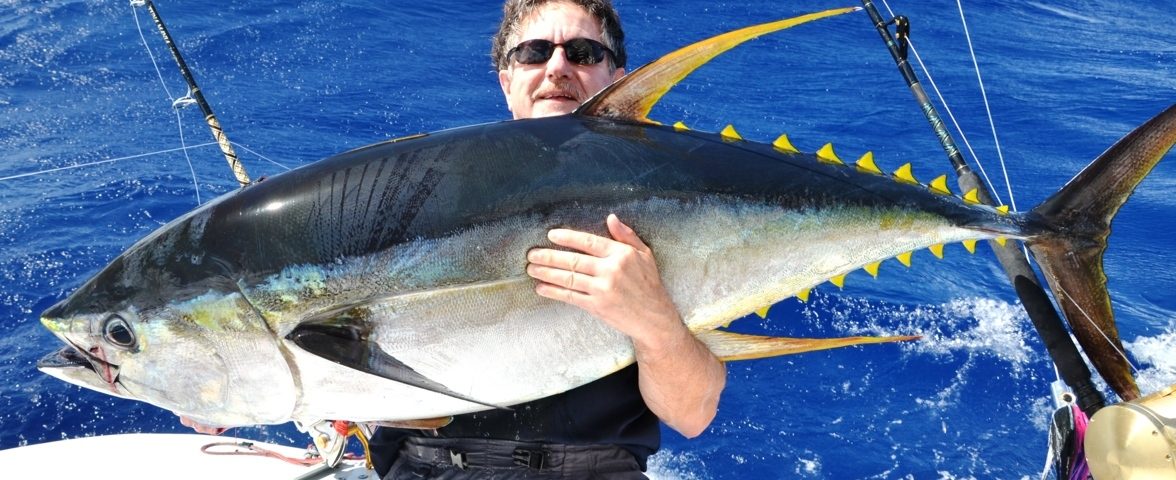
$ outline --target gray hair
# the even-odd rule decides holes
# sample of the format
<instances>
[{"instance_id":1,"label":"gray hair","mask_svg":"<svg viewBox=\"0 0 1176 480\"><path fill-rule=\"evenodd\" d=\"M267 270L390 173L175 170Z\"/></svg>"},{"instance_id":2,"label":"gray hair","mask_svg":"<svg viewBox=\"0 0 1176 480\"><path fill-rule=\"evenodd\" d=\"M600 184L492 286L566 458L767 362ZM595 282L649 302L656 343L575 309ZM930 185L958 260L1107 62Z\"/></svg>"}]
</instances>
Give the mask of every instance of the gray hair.
<instances>
[{"instance_id":1,"label":"gray hair","mask_svg":"<svg viewBox=\"0 0 1176 480\"><path fill-rule=\"evenodd\" d=\"M492 39L491 57L496 70L504 70L509 67L510 61L506 55L518 40L519 31L523 20L544 5L553 2L564 2L582 7L592 16L600 21L604 44L612 50L615 56L609 60L612 69L624 67L626 63L626 55L624 45L624 33L621 26L619 16L609 0L507 0L503 7L503 18L499 29Z\"/></svg>"}]
</instances>

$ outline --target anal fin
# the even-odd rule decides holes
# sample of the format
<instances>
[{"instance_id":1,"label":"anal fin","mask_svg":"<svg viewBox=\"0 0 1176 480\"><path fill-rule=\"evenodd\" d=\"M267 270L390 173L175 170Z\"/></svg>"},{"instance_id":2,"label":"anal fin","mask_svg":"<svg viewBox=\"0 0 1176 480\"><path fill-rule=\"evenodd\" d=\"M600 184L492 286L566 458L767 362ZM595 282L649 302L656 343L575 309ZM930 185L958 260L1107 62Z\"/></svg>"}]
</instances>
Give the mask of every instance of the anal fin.
<instances>
[{"instance_id":1,"label":"anal fin","mask_svg":"<svg viewBox=\"0 0 1176 480\"><path fill-rule=\"evenodd\" d=\"M403 429L410 429L429 430L438 429L446 426L454 420L452 416L445 417L392 421L385 421L365 422L370 424L385 427Z\"/></svg>"},{"instance_id":2,"label":"anal fin","mask_svg":"<svg viewBox=\"0 0 1176 480\"><path fill-rule=\"evenodd\" d=\"M744 334L718 330L711 330L695 334L711 351L720 361L745 360L772 357L845 347L849 346L914 340L922 337L913 336L873 337L861 336L825 339L776 337Z\"/></svg>"}]
</instances>

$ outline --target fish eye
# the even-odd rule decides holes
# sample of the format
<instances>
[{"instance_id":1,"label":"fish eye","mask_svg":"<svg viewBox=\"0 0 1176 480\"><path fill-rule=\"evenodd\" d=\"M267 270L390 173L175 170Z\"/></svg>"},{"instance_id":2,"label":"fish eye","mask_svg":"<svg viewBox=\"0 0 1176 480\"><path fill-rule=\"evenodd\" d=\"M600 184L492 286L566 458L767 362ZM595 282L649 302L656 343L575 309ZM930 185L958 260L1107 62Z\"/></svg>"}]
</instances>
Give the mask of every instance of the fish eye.
<instances>
[{"instance_id":1,"label":"fish eye","mask_svg":"<svg viewBox=\"0 0 1176 480\"><path fill-rule=\"evenodd\" d=\"M136 338L128 322L121 316L114 314L106 319L103 327L104 337L107 342L115 346L126 349L134 349L136 342Z\"/></svg>"}]
</instances>

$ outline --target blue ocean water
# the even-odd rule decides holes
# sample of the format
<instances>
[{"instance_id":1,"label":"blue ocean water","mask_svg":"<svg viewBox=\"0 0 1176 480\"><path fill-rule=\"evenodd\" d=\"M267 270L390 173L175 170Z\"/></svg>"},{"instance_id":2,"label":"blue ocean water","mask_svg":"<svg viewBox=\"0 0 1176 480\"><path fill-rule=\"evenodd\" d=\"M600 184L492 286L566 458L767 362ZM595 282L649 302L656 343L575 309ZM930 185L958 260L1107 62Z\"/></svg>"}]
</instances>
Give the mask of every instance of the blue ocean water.
<instances>
[{"instance_id":1,"label":"blue ocean water","mask_svg":"<svg viewBox=\"0 0 1176 480\"><path fill-rule=\"evenodd\" d=\"M36 372L35 362L60 344L36 321L39 313L74 289L134 241L194 206L236 187L196 108L174 111L170 103L186 89L148 16L125 2L0 0L0 368L0 448L106 433L186 431L170 412L74 387ZM826 284L804 305L793 299L774 307L767 319L742 319L735 327L798 337L861 334L921 334L922 341L732 363L718 418L703 436L689 441L668 430L652 471L657 478L1020 478L1037 476L1046 455L1045 419L1050 411L1049 384L1054 378L1043 349L989 251L970 255L954 244L942 262L920 251L911 269L887 261L878 280L852 273L844 290ZM487 51L501 12L499 1L358 2L164 2L157 3L206 95L253 177L273 174L361 145L393 137L508 118ZM1176 100L1176 11L1164 1L1081 0L1059 2L965 1L964 11L1018 209L1028 209L1057 189L1114 141ZM912 161L921 180L948 172L946 159L866 16L861 12L757 39L713 61L677 86L653 111L652 118L714 132L732 122L747 139L769 142L785 131L806 152L832 141L843 157L853 159L870 149L885 170ZM1176 214L1176 159L1170 154L1142 184L1115 221L1105 264L1123 338L1146 393L1176 382ZM956 3L942 0L890 4L912 20L914 43L1003 199L1009 199ZM729 2L616 0L627 30L632 68L686 44L741 26L854 3L819 0ZM238 429L235 434L298 446L306 438L287 425Z\"/></svg>"}]
</instances>

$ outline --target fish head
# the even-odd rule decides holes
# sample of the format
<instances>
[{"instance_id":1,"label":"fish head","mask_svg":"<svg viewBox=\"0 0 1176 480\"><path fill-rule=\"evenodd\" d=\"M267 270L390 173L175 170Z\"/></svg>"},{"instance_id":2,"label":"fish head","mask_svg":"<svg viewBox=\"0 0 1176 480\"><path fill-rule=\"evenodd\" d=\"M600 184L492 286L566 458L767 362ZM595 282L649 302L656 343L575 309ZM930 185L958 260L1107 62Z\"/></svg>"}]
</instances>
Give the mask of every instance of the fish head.
<instances>
[{"instance_id":1,"label":"fish head","mask_svg":"<svg viewBox=\"0 0 1176 480\"><path fill-rule=\"evenodd\" d=\"M38 361L40 371L64 381L105 394L146 402L191 418L205 425L226 427L287 422L295 400L292 374L269 327L240 291L225 265L208 267L207 258L195 263L188 251L160 234L155 241L140 241L68 297L45 311L40 318L43 325L66 345Z\"/></svg>"}]
</instances>

